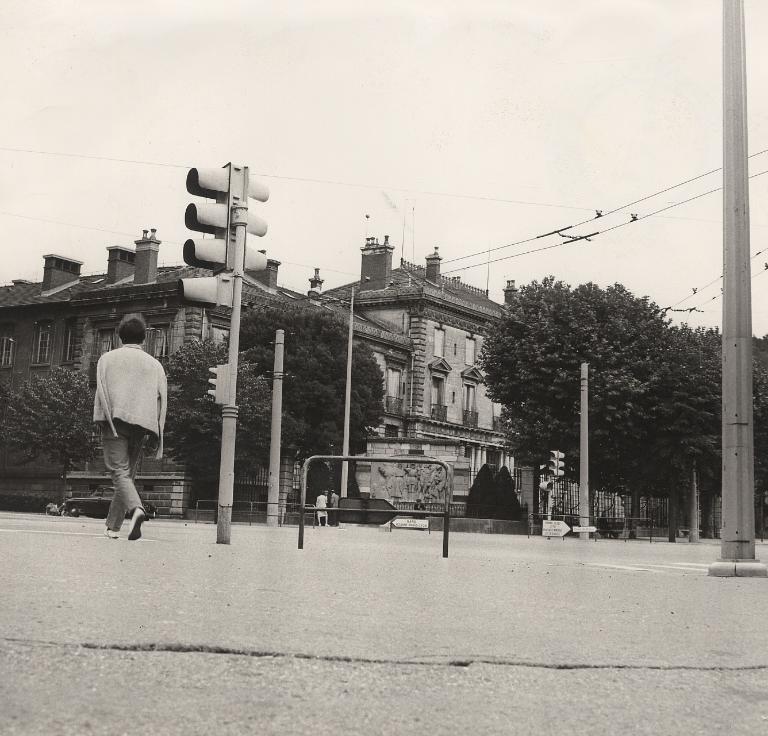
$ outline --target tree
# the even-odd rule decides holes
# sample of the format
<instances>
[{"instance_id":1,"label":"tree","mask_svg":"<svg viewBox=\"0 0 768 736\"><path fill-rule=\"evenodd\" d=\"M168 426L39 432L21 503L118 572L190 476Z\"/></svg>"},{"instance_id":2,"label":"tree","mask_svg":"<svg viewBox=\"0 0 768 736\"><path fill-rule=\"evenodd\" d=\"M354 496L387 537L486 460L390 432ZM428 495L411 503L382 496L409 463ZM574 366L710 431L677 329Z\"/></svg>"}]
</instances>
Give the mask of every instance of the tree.
<instances>
[{"instance_id":1,"label":"tree","mask_svg":"<svg viewBox=\"0 0 768 736\"><path fill-rule=\"evenodd\" d=\"M276 308L266 307L246 313L242 321L240 343L243 357L262 374L271 374L274 363L274 339L277 328L285 331L283 411L283 446L293 448L300 460L314 454L340 454L342 449L347 350L347 327L342 320L326 310L288 307ZM350 452L359 452L365 448L365 441L372 428L380 424L383 396L383 380L381 371L369 348L362 343L353 343L350 415Z\"/></svg>"},{"instance_id":2,"label":"tree","mask_svg":"<svg viewBox=\"0 0 768 736\"><path fill-rule=\"evenodd\" d=\"M564 451L571 464L565 468L573 476L579 458L580 364L587 361L590 367L590 479L592 488L626 488L633 493L633 515L638 515L639 492L670 493L674 498L676 487L689 485L692 463L696 461L705 479L719 463L719 332L671 327L663 311L646 298L638 298L618 283L605 289L590 283L573 288L550 277L522 287L498 324L491 329L481 357L492 399L504 404L510 442L522 460L538 464L553 447Z\"/></svg>"},{"instance_id":3,"label":"tree","mask_svg":"<svg viewBox=\"0 0 768 736\"><path fill-rule=\"evenodd\" d=\"M493 472L488 465L484 463L479 470L469 491L466 506L466 516L474 518L495 518L497 497L497 490Z\"/></svg>"},{"instance_id":4,"label":"tree","mask_svg":"<svg viewBox=\"0 0 768 736\"><path fill-rule=\"evenodd\" d=\"M514 480L509 470L506 466L502 466L497 472L494 480L495 490L495 500L494 504L496 508L495 518L514 520L520 520L522 517L522 510L516 493Z\"/></svg>"},{"instance_id":5,"label":"tree","mask_svg":"<svg viewBox=\"0 0 768 736\"><path fill-rule=\"evenodd\" d=\"M87 376L80 372L62 368L54 368L48 373L35 376L7 397L8 402L3 425L3 441L8 448L16 453L21 463L31 463L42 457L60 466L62 475L62 501L65 495L67 475L74 465L92 459L97 446L94 435L93 412L93 397Z\"/></svg>"},{"instance_id":6,"label":"tree","mask_svg":"<svg viewBox=\"0 0 768 736\"><path fill-rule=\"evenodd\" d=\"M215 403L206 391L213 386L207 381L212 375L208 368L228 362L226 345L207 340L186 343L170 357L168 366L169 394L165 436L168 454L182 462L189 468L198 487L215 483L219 476L221 432L221 406ZM237 401L239 410L235 460L237 472L246 472L266 463L269 455L271 404L271 392L269 383L253 365L240 361L238 370Z\"/></svg>"}]
</instances>

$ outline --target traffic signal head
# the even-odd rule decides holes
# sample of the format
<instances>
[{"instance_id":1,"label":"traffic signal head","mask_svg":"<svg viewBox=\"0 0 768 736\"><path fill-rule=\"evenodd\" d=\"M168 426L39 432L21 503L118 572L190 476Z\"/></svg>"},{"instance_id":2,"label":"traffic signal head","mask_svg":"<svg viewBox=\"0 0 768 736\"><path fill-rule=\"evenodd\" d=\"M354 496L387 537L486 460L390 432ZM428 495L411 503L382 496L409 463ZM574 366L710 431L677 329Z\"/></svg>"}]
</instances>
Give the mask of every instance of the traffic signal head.
<instances>
[{"instance_id":1,"label":"traffic signal head","mask_svg":"<svg viewBox=\"0 0 768 736\"><path fill-rule=\"evenodd\" d=\"M549 469L553 476L559 477L564 475L564 453L557 450L550 451Z\"/></svg>"},{"instance_id":2,"label":"traffic signal head","mask_svg":"<svg viewBox=\"0 0 768 736\"><path fill-rule=\"evenodd\" d=\"M229 369L229 364L225 364L209 368L209 372L214 375L208 378L208 382L213 385L213 388L207 390L207 394L211 396L217 404L225 404L229 403L230 382Z\"/></svg>"},{"instance_id":3,"label":"traffic signal head","mask_svg":"<svg viewBox=\"0 0 768 736\"><path fill-rule=\"evenodd\" d=\"M192 238L185 241L183 250L185 262L190 265L217 270L234 269L235 236L231 211L235 206L246 207L248 198L266 202L269 196L267 187L248 175L248 168L228 164L220 169L189 169L185 186L190 194L217 200L215 203L190 203L185 210L185 224L188 229L215 236L212 241L200 238ZM252 235L263 236L267 231L267 223L252 212L243 213L246 219L246 231ZM266 268L266 259L255 255L255 249L249 249L246 242L244 269L249 270L262 270Z\"/></svg>"},{"instance_id":4,"label":"traffic signal head","mask_svg":"<svg viewBox=\"0 0 768 736\"><path fill-rule=\"evenodd\" d=\"M233 301L233 284L231 274L221 273L215 276L207 277L183 278L178 280L178 290L183 300L199 303L213 305L232 307Z\"/></svg>"}]
</instances>

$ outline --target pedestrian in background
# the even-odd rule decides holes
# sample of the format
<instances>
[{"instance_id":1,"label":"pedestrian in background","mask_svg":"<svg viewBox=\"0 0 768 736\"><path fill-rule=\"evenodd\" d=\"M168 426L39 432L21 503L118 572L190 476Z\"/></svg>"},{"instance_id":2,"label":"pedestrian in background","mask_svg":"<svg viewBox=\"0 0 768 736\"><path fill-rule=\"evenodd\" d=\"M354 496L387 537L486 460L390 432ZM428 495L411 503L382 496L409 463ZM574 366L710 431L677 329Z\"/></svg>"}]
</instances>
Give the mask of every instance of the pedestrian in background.
<instances>
[{"instance_id":1,"label":"pedestrian in background","mask_svg":"<svg viewBox=\"0 0 768 736\"><path fill-rule=\"evenodd\" d=\"M321 491L318 495L315 504L317 517L319 526L323 527L327 525L327 513L325 510L327 507L327 502L325 494L325 491Z\"/></svg>"},{"instance_id":2,"label":"pedestrian in background","mask_svg":"<svg viewBox=\"0 0 768 736\"><path fill-rule=\"evenodd\" d=\"M338 512L339 502L339 496L334 490L330 490L328 504L330 509L329 514L329 524L332 526L339 526L339 520Z\"/></svg>"},{"instance_id":3,"label":"pedestrian in background","mask_svg":"<svg viewBox=\"0 0 768 736\"><path fill-rule=\"evenodd\" d=\"M127 511L131 514L128 537L131 541L139 539L146 514L133 480L142 449L148 438L157 445L156 458L161 458L163 453L163 434L167 405L167 382L163 366L141 348L146 336L146 324L140 316L124 316L118 328L118 334L123 345L102 355L98 361L96 373L96 392L93 418L101 431L104 461L113 481L114 491L106 522L105 536L116 540Z\"/></svg>"}]
</instances>

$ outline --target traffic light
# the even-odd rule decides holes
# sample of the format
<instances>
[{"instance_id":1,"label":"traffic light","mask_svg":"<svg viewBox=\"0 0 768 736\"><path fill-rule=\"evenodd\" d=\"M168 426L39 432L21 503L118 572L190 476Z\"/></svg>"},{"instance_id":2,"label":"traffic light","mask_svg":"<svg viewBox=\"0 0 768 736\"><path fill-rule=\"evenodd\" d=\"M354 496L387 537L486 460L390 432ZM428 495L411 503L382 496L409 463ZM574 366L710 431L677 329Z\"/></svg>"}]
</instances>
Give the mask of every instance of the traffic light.
<instances>
[{"instance_id":1,"label":"traffic light","mask_svg":"<svg viewBox=\"0 0 768 736\"><path fill-rule=\"evenodd\" d=\"M552 475L559 477L564 475L564 453L557 450L550 451L549 469Z\"/></svg>"},{"instance_id":2,"label":"traffic light","mask_svg":"<svg viewBox=\"0 0 768 736\"><path fill-rule=\"evenodd\" d=\"M184 278L179 280L179 292L184 300L191 302L232 307L233 301L233 286L231 274L221 273L215 276L207 277Z\"/></svg>"},{"instance_id":3,"label":"traffic light","mask_svg":"<svg viewBox=\"0 0 768 736\"><path fill-rule=\"evenodd\" d=\"M214 376L209 378L208 381L214 388L207 390L207 394L214 398L215 403L220 404L225 404L229 403L230 384L229 364L223 364L208 369Z\"/></svg>"},{"instance_id":4,"label":"traffic light","mask_svg":"<svg viewBox=\"0 0 768 736\"><path fill-rule=\"evenodd\" d=\"M189 169L185 186L190 194L216 200L215 203L190 203L185 210L185 224L188 229L215 236L211 238L190 238L183 243L183 259L188 265L209 269L215 272L234 271L237 264L247 271L261 271L267 268L267 257L265 253L245 244L243 263L235 264L235 248L236 229L233 225L233 207L247 207L248 197L264 202L268 200L269 194L267 187L249 175L247 167L236 166L230 163L219 169ZM232 305L231 285L221 282L210 281L206 284L194 285L192 281L201 281L210 277L180 279L179 290L186 300L214 304ZM246 216L246 232L259 237L267 233L267 222L248 210ZM227 288L231 292L227 300Z\"/></svg>"}]
</instances>

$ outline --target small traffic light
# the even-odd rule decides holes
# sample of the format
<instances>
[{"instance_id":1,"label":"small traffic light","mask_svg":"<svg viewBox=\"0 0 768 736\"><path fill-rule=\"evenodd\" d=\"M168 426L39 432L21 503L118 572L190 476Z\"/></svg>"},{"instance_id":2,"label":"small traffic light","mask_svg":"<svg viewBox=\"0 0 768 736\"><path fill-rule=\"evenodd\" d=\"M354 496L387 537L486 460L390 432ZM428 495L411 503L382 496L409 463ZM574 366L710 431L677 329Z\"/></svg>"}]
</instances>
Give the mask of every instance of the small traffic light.
<instances>
[{"instance_id":1,"label":"small traffic light","mask_svg":"<svg viewBox=\"0 0 768 736\"><path fill-rule=\"evenodd\" d=\"M179 292L183 299L187 301L205 304L232 307L233 301L233 284L231 274L221 273L215 276L207 277L185 278L179 279L178 284Z\"/></svg>"},{"instance_id":2,"label":"small traffic light","mask_svg":"<svg viewBox=\"0 0 768 736\"><path fill-rule=\"evenodd\" d=\"M550 451L549 469L552 475L559 477L564 475L564 460L565 454L557 450Z\"/></svg>"},{"instance_id":3,"label":"small traffic light","mask_svg":"<svg viewBox=\"0 0 768 736\"><path fill-rule=\"evenodd\" d=\"M215 403L223 405L229 403L230 383L229 364L224 364L209 368L209 372L214 375L207 380L214 388L207 390L207 394L214 398Z\"/></svg>"}]
</instances>

